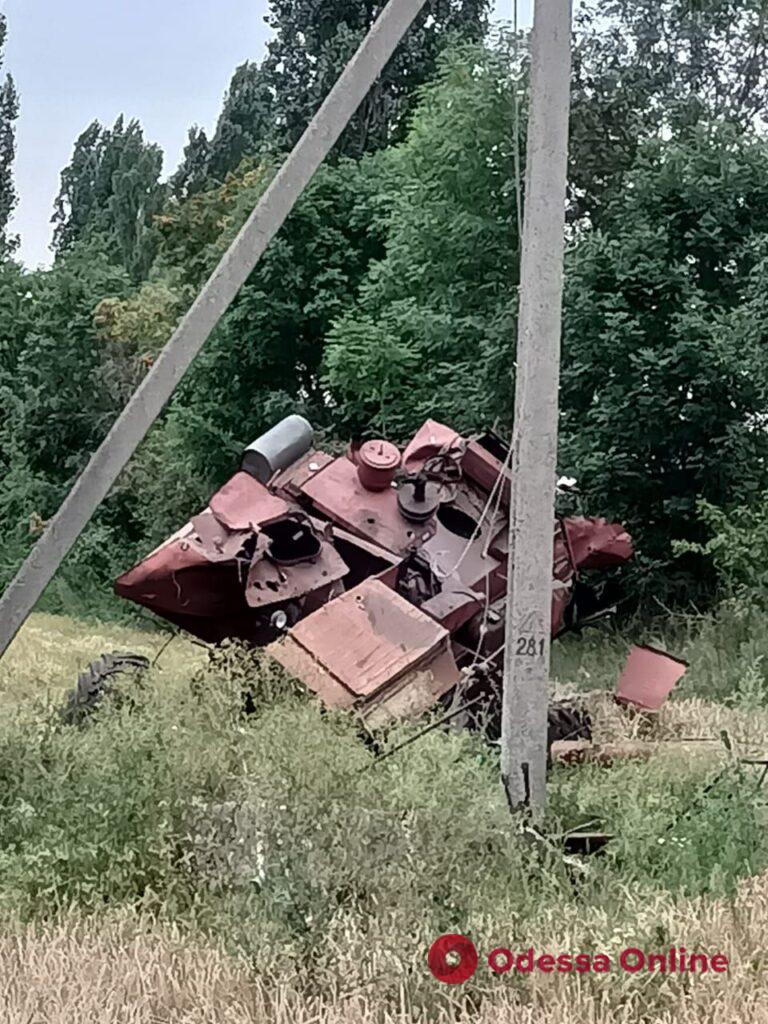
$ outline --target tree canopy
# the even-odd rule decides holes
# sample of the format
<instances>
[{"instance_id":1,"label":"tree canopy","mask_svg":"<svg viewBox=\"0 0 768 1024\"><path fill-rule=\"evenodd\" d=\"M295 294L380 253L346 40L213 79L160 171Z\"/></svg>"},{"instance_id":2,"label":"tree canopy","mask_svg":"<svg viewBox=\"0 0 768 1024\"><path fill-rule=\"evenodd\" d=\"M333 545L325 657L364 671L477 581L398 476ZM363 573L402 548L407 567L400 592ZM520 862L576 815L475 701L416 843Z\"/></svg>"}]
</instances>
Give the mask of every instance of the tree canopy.
<instances>
[{"instance_id":1,"label":"tree canopy","mask_svg":"<svg viewBox=\"0 0 768 1024\"><path fill-rule=\"evenodd\" d=\"M148 271L154 255L152 224L154 216L160 211L165 191L160 182L163 156L159 146L145 142L142 128L136 120L127 121L121 114L112 128L106 128L97 121L92 122L76 141L71 161L62 172L60 192L55 202L53 246L57 255L66 252L78 241L101 235L104 239L104 250L113 252L135 281L141 280Z\"/></svg>"},{"instance_id":2,"label":"tree canopy","mask_svg":"<svg viewBox=\"0 0 768 1024\"><path fill-rule=\"evenodd\" d=\"M13 77L7 74L0 85L0 259L5 259L12 254L17 245L17 240L8 233L10 219L16 204L17 196L13 178L13 166L16 146L15 127L19 112L19 101ZM2 68L5 42L7 34L7 20L5 14L0 14L0 71Z\"/></svg>"},{"instance_id":3,"label":"tree canopy","mask_svg":"<svg viewBox=\"0 0 768 1024\"><path fill-rule=\"evenodd\" d=\"M303 411L331 440L375 432L402 440L429 415L471 432L493 424L508 432L512 417L520 217L523 212L528 60L524 36L484 39L486 2L448 1L431 5L262 259L84 538L70 580L105 578L178 525L231 473L241 447L288 411ZM745 523L768 491L767 404L768 138L761 118L767 96L763 2L613 2L580 10L575 33L561 397L560 469L579 480L585 511L623 519L637 537L642 577L656 588L706 583L707 540L719 510L738 508ZM34 540L34 524L49 516L247 216L380 6L355 0L321 4L273 1L269 11L275 33L264 60L237 68L213 134L192 128L183 163L167 185L160 180L162 156L136 122L122 117L109 129L94 121L78 139L55 206L53 267L26 273L13 261L4 213L13 207L12 155L16 100L11 81L0 95L0 357L1 584Z\"/></svg>"}]
</instances>

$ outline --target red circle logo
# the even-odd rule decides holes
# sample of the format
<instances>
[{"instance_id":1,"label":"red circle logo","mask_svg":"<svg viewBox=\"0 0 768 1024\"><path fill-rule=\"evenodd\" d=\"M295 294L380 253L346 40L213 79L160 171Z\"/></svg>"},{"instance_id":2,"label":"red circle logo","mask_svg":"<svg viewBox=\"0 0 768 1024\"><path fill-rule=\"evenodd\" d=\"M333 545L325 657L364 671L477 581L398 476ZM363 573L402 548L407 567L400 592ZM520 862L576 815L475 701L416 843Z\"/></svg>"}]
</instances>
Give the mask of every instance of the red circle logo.
<instances>
[{"instance_id":1,"label":"red circle logo","mask_svg":"<svg viewBox=\"0 0 768 1024\"><path fill-rule=\"evenodd\" d=\"M442 935L433 942L428 952L427 958L430 971L437 980L447 984L461 984L470 978L475 972L478 962L478 954L473 942L468 938L460 934L453 933ZM449 962L448 956L452 956L454 962Z\"/></svg>"}]
</instances>

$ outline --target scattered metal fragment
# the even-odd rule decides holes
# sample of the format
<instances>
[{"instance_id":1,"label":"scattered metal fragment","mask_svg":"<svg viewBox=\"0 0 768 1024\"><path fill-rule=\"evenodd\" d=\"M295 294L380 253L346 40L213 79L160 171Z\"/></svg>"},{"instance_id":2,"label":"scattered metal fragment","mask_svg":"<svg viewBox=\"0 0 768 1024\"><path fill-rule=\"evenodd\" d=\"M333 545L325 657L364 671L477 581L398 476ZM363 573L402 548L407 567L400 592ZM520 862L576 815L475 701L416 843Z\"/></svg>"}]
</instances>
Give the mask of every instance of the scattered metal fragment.
<instances>
[{"instance_id":1,"label":"scattered metal fragment","mask_svg":"<svg viewBox=\"0 0 768 1024\"><path fill-rule=\"evenodd\" d=\"M617 761L649 759L658 748L655 744L639 741L624 741L608 743L593 743L588 740L558 740L553 743L550 749L552 762L570 765L587 763L610 766Z\"/></svg>"},{"instance_id":2,"label":"scattered metal fragment","mask_svg":"<svg viewBox=\"0 0 768 1024\"><path fill-rule=\"evenodd\" d=\"M647 711L657 711L666 700L669 694L688 668L688 663L665 652L646 645L632 647L617 685L616 696L617 702Z\"/></svg>"}]
</instances>

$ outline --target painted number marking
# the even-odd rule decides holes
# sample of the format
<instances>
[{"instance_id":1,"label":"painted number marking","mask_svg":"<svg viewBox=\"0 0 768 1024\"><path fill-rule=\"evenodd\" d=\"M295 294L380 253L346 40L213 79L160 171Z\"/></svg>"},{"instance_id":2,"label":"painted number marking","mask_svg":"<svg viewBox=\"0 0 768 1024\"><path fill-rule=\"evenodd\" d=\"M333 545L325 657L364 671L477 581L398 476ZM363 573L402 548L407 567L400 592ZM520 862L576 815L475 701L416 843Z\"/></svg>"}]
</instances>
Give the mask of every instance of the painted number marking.
<instances>
[{"instance_id":1,"label":"painted number marking","mask_svg":"<svg viewBox=\"0 0 768 1024\"><path fill-rule=\"evenodd\" d=\"M536 638L532 636L527 637L522 636L517 638L516 643L516 655L528 657L543 656L545 647L545 638Z\"/></svg>"}]
</instances>

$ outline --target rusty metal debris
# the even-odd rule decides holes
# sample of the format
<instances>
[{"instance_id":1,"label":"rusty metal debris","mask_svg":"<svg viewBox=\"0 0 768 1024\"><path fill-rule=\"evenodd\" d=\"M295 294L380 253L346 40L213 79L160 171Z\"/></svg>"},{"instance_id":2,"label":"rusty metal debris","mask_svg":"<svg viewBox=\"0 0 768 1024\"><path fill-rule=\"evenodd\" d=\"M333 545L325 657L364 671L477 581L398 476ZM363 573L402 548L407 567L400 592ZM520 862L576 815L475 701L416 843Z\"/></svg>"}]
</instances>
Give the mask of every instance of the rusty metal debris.
<instances>
[{"instance_id":1,"label":"rusty metal debris","mask_svg":"<svg viewBox=\"0 0 768 1024\"><path fill-rule=\"evenodd\" d=\"M241 468L191 521L115 582L116 591L208 643L234 637L264 647L329 707L355 708L371 726L418 715L437 704L484 703L474 698L486 695L484 714L492 719L499 686L504 627L510 487L509 449L498 436L463 437L450 427L428 420L402 450L384 438L354 444L339 458L313 448L307 423L291 416L247 448ZM555 636L607 611L608 602L591 590L582 573L620 566L632 557L632 541L622 526L599 518L571 517L553 523L553 568L552 631Z\"/></svg>"},{"instance_id":2,"label":"rusty metal debris","mask_svg":"<svg viewBox=\"0 0 768 1024\"><path fill-rule=\"evenodd\" d=\"M617 761L649 759L657 749L657 745L649 742L628 740L609 743L592 743L591 740L578 739L574 740L558 740L552 743L550 753L553 762L571 765L588 763L606 766L611 766Z\"/></svg>"},{"instance_id":3,"label":"rusty metal debris","mask_svg":"<svg viewBox=\"0 0 768 1024\"><path fill-rule=\"evenodd\" d=\"M563 848L566 855L590 856L602 852L608 843L615 838L612 834L601 832L574 831L566 834L563 839Z\"/></svg>"},{"instance_id":4,"label":"rusty metal debris","mask_svg":"<svg viewBox=\"0 0 768 1024\"><path fill-rule=\"evenodd\" d=\"M649 646L632 646L617 685L616 696L617 702L645 712L657 712L665 701L688 667L688 662Z\"/></svg>"}]
</instances>

